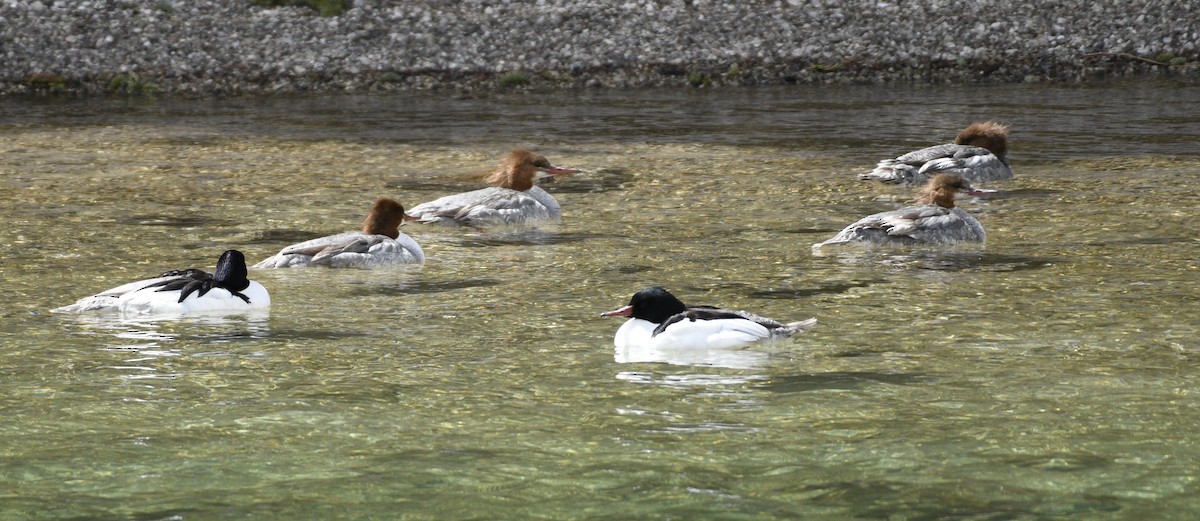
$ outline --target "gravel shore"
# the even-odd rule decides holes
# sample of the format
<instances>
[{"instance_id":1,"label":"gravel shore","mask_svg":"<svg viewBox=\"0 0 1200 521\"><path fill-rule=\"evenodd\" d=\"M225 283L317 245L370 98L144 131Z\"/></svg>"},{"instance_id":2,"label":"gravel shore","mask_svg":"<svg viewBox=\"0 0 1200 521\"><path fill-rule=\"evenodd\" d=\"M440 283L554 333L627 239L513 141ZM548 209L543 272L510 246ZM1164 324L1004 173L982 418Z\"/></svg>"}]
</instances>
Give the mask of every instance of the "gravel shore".
<instances>
[{"instance_id":1,"label":"gravel shore","mask_svg":"<svg viewBox=\"0 0 1200 521\"><path fill-rule=\"evenodd\" d=\"M930 82L937 83L1077 82L1132 76L1153 76L1200 80L1200 2L1192 0L806 0L729 2L708 0L363 0L340 16L324 17L304 7L259 8L246 0L0 0L0 95L36 93L209 95L314 91L616 87L710 87L757 84Z\"/></svg>"}]
</instances>

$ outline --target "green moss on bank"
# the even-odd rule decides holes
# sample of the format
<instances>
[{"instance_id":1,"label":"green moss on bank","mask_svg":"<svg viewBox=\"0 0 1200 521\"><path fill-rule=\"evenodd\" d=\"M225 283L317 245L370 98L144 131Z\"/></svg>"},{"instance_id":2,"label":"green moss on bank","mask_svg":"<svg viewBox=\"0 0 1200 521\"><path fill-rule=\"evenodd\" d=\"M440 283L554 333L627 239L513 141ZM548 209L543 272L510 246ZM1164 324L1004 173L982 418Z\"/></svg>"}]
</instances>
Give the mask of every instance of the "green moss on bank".
<instances>
[{"instance_id":1,"label":"green moss on bank","mask_svg":"<svg viewBox=\"0 0 1200 521\"><path fill-rule=\"evenodd\" d=\"M322 16L337 16L341 14L346 10L352 7L352 0L250 0L251 4L258 6L268 7L289 6L304 6L309 7L315 10Z\"/></svg>"}]
</instances>

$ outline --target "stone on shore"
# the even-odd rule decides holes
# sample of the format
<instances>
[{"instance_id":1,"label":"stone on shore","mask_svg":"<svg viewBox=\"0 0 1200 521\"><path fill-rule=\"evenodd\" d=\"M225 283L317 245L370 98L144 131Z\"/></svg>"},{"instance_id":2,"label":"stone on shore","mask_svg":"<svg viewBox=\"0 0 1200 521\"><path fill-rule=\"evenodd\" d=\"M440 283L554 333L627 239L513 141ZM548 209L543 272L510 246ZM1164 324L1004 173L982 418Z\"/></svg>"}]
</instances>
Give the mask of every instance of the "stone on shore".
<instances>
[{"instance_id":1,"label":"stone on shore","mask_svg":"<svg viewBox=\"0 0 1200 521\"><path fill-rule=\"evenodd\" d=\"M694 87L794 83L947 83L1080 82L1114 77L1148 75L1196 80L1200 75L1200 1L1170 0L1149 3L1120 0L1061 0L1052 3L1027 0L808 0L725 2L714 0L424 0L362 0L339 16L323 17L306 7L259 7L246 0L0 0L0 94L45 93L158 93L196 95L314 91L361 91L450 88L454 89L690 86Z\"/></svg>"}]
</instances>

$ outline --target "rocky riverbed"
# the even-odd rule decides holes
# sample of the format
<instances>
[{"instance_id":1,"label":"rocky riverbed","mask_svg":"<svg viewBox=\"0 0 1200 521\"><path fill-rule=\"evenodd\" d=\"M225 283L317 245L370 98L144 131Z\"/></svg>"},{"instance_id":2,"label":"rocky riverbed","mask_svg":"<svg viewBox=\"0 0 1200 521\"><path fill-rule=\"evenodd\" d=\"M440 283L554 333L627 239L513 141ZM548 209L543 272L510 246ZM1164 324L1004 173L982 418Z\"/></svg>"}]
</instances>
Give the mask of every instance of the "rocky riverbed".
<instances>
[{"instance_id":1,"label":"rocky riverbed","mask_svg":"<svg viewBox=\"0 0 1200 521\"><path fill-rule=\"evenodd\" d=\"M671 86L684 87L794 83L934 82L938 83L1077 82L1129 76L1162 76L1197 81L1200 75L1200 3L1193 0L806 0L729 2L708 0L364 0L338 16L323 17L306 7L260 7L247 0L0 0L0 94L81 93L217 95L223 94L424 89L558 88Z\"/></svg>"}]
</instances>

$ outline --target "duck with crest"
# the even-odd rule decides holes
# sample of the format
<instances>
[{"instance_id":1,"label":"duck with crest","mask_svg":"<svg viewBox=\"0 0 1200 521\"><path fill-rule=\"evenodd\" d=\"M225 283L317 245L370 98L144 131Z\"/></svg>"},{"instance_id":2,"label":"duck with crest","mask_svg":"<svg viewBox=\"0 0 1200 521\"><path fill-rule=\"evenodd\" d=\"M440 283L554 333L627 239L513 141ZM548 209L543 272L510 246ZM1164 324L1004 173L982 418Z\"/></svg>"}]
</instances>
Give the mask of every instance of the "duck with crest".
<instances>
[{"instance_id":1,"label":"duck with crest","mask_svg":"<svg viewBox=\"0 0 1200 521\"><path fill-rule=\"evenodd\" d=\"M156 277L128 283L79 300L73 304L51 310L60 313L76 313L94 311L114 311L129 315L172 315L202 312L234 312L269 308L271 302L268 292L262 285L247 278L248 272L244 255L238 250L227 250L220 256L213 274L194 268L167 271Z\"/></svg>"},{"instance_id":2,"label":"duck with crest","mask_svg":"<svg viewBox=\"0 0 1200 521\"><path fill-rule=\"evenodd\" d=\"M859 179L880 181L888 184L919 185L926 183L932 176L940 173L957 174L974 183L980 183L1009 179L1013 176L1008 160L1008 126L992 121L973 123L960 132L953 143L940 144L907 153L896 158L883 160L870 172L859 175Z\"/></svg>"},{"instance_id":3,"label":"duck with crest","mask_svg":"<svg viewBox=\"0 0 1200 521\"><path fill-rule=\"evenodd\" d=\"M291 245L284 248L276 254L254 265L253 268L282 268L312 266L347 267L373 267L404 264L422 264L425 260L424 252L416 241L398 230L405 221L411 219L401 204L389 197L376 200L364 221L362 231L352 231L318 238Z\"/></svg>"},{"instance_id":4,"label":"duck with crest","mask_svg":"<svg viewBox=\"0 0 1200 521\"><path fill-rule=\"evenodd\" d=\"M814 252L819 252L822 248L847 245L878 246L944 245L966 243L983 243L986 237L985 229L976 218L955 205L956 194L960 192L974 196L983 192L975 189L963 176L952 174L938 174L931 179L917 196L917 205L867 216L848 226L828 240L813 245Z\"/></svg>"},{"instance_id":5,"label":"duck with crest","mask_svg":"<svg viewBox=\"0 0 1200 521\"><path fill-rule=\"evenodd\" d=\"M514 225L545 221L557 221L561 219L561 207L554 197L534 183L539 172L554 176L577 172L577 170L554 166L543 156L528 150L518 149L508 153L497 170L486 179L493 187L448 196L417 205L408 213L420 223L447 225L461 225L479 228L489 226Z\"/></svg>"}]
</instances>

